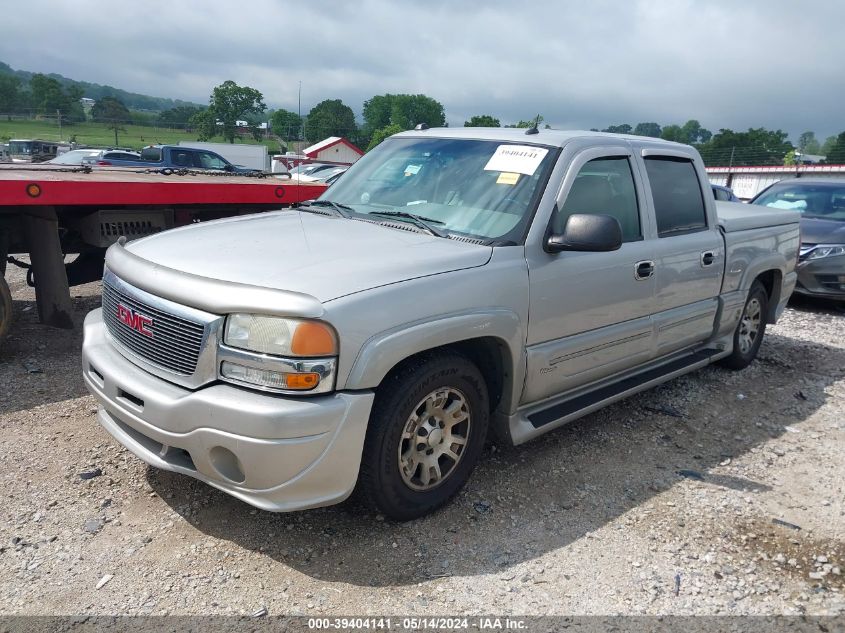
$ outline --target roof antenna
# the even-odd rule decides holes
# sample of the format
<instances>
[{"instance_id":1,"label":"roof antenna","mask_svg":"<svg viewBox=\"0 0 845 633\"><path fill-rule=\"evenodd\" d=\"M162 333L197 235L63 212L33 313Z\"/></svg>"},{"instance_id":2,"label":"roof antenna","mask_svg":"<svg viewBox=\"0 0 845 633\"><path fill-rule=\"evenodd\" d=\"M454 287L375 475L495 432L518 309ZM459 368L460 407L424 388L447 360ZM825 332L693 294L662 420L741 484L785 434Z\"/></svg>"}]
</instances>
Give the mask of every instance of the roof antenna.
<instances>
[{"instance_id":1,"label":"roof antenna","mask_svg":"<svg viewBox=\"0 0 845 633\"><path fill-rule=\"evenodd\" d=\"M429 126L425 123L424 122L416 125L414 129L417 130L425 130L429 129Z\"/></svg>"},{"instance_id":2,"label":"roof antenna","mask_svg":"<svg viewBox=\"0 0 845 633\"><path fill-rule=\"evenodd\" d=\"M539 133L538 127L541 116L538 114L532 126L525 131L525 135L533 135Z\"/></svg>"}]
</instances>

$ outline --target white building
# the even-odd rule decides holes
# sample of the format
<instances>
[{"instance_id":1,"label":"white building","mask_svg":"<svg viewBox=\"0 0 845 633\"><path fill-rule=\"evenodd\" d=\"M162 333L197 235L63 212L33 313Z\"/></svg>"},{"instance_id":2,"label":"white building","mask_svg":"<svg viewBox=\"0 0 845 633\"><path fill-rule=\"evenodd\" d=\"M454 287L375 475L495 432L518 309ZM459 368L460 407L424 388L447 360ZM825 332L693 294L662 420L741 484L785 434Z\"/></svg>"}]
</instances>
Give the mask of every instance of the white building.
<instances>
[{"instance_id":1,"label":"white building","mask_svg":"<svg viewBox=\"0 0 845 633\"><path fill-rule=\"evenodd\" d=\"M327 162L345 164L351 165L364 155L364 152L346 139L341 137L328 137L322 141L304 149L302 153L309 158L318 162Z\"/></svg>"}]
</instances>

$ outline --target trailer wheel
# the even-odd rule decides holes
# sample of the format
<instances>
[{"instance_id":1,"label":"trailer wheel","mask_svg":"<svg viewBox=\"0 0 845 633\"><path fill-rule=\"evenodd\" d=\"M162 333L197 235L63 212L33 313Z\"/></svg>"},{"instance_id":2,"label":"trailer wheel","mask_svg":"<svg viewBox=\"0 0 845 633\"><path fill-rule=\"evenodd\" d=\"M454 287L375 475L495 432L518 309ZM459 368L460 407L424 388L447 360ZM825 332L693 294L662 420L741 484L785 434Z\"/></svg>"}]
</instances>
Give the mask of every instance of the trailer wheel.
<instances>
[{"instance_id":1,"label":"trailer wheel","mask_svg":"<svg viewBox=\"0 0 845 633\"><path fill-rule=\"evenodd\" d=\"M12 300L10 290L4 278L0 276L0 339L4 338L10 326L12 318Z\"/></svg>"}]
</instances>

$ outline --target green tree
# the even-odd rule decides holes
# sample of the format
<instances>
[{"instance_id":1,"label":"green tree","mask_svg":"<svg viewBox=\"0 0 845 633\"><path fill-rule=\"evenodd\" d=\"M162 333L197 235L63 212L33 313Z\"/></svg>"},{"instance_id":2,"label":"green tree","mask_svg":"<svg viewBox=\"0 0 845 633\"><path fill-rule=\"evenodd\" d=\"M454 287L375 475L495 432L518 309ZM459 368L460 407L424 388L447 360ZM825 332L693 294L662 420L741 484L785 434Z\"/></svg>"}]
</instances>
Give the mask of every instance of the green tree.
<instances>
[{"instance_id":1,"label":"green tree","mask_svg":"<svg viewBox=\"0 0 845 633\"><path fill-rule=\"evenodd\" d=\"M113 97L104 97L95 103L91 111L91 117L93 121L100 122L107 122L114 121L125 124L131 122L131 115L127 107L119 100Z\"/></svg>"},{"instance_id":2,"label":"green tree","mask_svg":"<svg viewBox=\"0 0 845 633\"><path fill-rule=\"evenodd\" d=\"M55 79L42 74L34 74L31 78L29 83L30 93L30 102L33 108L41 114L52 115L57 113L68 122L84 121L85 116L79 101L83 95L82 89L76 85L70 85L65 88Z\"/></svg>"},{"instance_id":3,"label":"green tree","mask_svg":"<svg viewBox=\"0 0 845 633\"><path fill-rule=\"evenodd\" d=\"M193 106L178 106L162 111L157 118L157 124L161 126L176 129L190 129L191 125L191 119L204 109Z\"/></svg>"},{"instance_id":4,"label":"green tree","mask_svg":"<svg viewBox=\"0 0 845 633\"><path fill-rule=\"evenodd\" d=\"M281 138L289 140L294 139L298 139L302 125L302 117L295 113L283 109L279 109L274 111L270 119L270 124L275 135Z\"/></svg>"},{"instance_id":5,"label":"green tree","mask_svg":"<svg viewBox=\"0 0 845 633\"><path fill-rule=\"evenodd\" d=\"M521 120L514 124L507 125L504 127L511 128L532 128L535 124L538 126L544 121L544 117L542 115L538 115L538 116L532 119L528 120Z\"/></svg>"},{"instance_id":6,"label":"green tree","mask_svg":"<svg viewBox=\"0 0 845 633\"><path fill-rule=\"evenodd\" d=\"M834 135L826 138L825 142L821 145L820 152L821 154L827 156L830 152L833 147L836 143L838 137Z\"/></svg>"},{"instance_id":7,"label":"green tree","mask_svg":"<svg viewBox=\"0 0 845 633\"><path fill-rule=\"evenodd\" d=\"M410 129L423 122L430 127L441 127L445 125L445 112L442 104L432 98L422 94L413 95L407 94L387 94L375 96L363 103L364 130L370 134L389 125L398 125L404 130Z\"/></svg>"},{"instance_id":8,"label":"green tree","mask_svg":"<svg viewBox=\"0 0 845 633\"><path fill-rule=\"evenodd\" d=\"M631 134L633 129L631 125L627 124L621 124L619 125L612 125L601 131L606 133L627 134Z\"/></svg>"},{"instance_id":9,"label":"green tree","mask_svg":"<svg viewBox=\"0 0 845 633\"><path fill-rule=\"evenodd\" d=\"M784 155L783 164L785 166L793 166L797 164L796 150L791 150Z\"/></svg>"},{"instance_id":10,"label":"green tree","mask_svg":"<svg viewBox=\"0 0 845 633\"><path fill-rule=\"evenodd\" d=\"M209 107L198 112L191 117L189 121L189 127L195 131L199 141L206 141L210 140L221 133L217 122L217 118L214 113Z\"/></svg>"},{"instance_id":11,"label":"green tree","mask_svg":"<svg viewBox=\"0 0 845 633\"><path fill-rule=\"evenodd\" d=\"M20 79L13 75L8 75L2 74L0 77L0 113L12 113L17 111L21 104L22 96Z\"/></svg>"},{"instance_id":12,"label":"green tree","mask_svg":"<svg viewBox=\"0 0 845 633\"><path fill-rule=\"evenodd\" d=\"M114 132L115 142L115 146L119 146L118 132L125 132L123 125L132 122L131 114L126 106L119 100L113 97L103 97L94 104L91 111L92 120L106 124L106 128Z\"/></svg>"},{"instance_id":13,"label":"green tree","mask_svg":"<svg viewBox=\"0 0 845 633\"><path fill-rule=\"evenodd\" d=\"M469 120L464 122L464 127L501 127L500 120L490 115L474 115Z\"/></svg>"},{"instance_id":14,"label":"green tree","mask_svg":"<svg viewBox=\"0 0 845 633\"><path fill-rule=\"evenodd\" d=\"M682 126L673 124L664 127L660 135L661 139L687 144L699 144L708 142L712 137L712 132L702 127L697 120L689 120Z\"/></svg>"},{"instance_id":15,"label":"green tree","mask_svg":"<svg viewBox=\"0 0 845 633\"><path fill-rule=\"evenodd\" d=\"M712 136L712 132L702 127L697 120L688 120L681 128L681 137L684 139L680 142L691 144L706 143Z\"/></svg>"},{"instance_id":16,"label":"green tree","mask_svg":"<svg viewBox=\"0 0 845 633\"><path fill-rule=\"evenodd\" d=\"M119 146L118 133L126 131L123 125L131 122L131 115L127 107L119 100L113 97L104 97L96 102L92 108L91 113L92 120L106 124L107 129L113 130L115 138L115 146Z\"/></svg>"},{"instance_id":17,"label":"green tree","mask_svg":"<svg viewBox=\"0 0 845 633\"><path fill-rule=\"evenodd\" d=\"M247 86L240 86L230 79L213 89L213 93L210 97L208 109L193 116L190 121L197 127L198 132L205 140L221 134L227 142L234 143L237 128L236 122L252 115L261 115L267 107L263 100L262 92ZM251 130L254 137L259 138L258 128L252 124Z\"/></svg>"},{"instance_id":18,"label":"green tree","mask_svg":"<svg viewBox=\"0 0 845 633\"><path fill-rule=\"evenodd\" d=\"M728 129L721 129L706 143L700 145L698 149L707 165L738 165L742 166L761 165L782 165L786 154L795 147L787 140L788 134L780 130L768 130L764 128L749 128L748 132L738 132Z\"/></svg>"},{"instance_id":19,"label":"green tree","mask_svg":"<svg viewBox=\"0 0 845 633\"><path fill-rule=\"evenodd\" d=\"M685 142L681 126L675 124L671 124L663 127L660 137L665 140L677 142Z\"/></svg>"},{"instance_id":20,"label":"green tree","mask_svg":"<svg viewBox=\"0 0 845 633\"><path fill-rule=\"evenodd\" d=\"M835 165L845 164L845 132L841 132L836 138L836 140L830 147L826 155L825 163L828 164L837 164Z\"/></svg>"},{"instance_id":21,"label":"green tree","mask_svg":"<svg viewBox=\"0 0 845 633\"><path fill-rule=\"evenodd\" d=\"M810 154L819 154L821 151L821 146L819 142L816 138L814 132L810 131L804 131L799 137L797 148L801 153Z\"/></svg>"},{"instance_id":22,"label":"green tree","mask_svg":"<svg viewBox=\"0 0 845 633\"><path fill-rule=\"evenodd\" d=\"M662 128L657 122L641 122L634 127L633 134L640 136L658 138L661 136Z\"/></svg>"},{"instance_id":23,"label":"green tree","mask_svg":"<svg viewBox=\"0 0 845 633\"><path fill-rule=\"evenodd\" d=\"M339 99L322 101L312 108L307 117L305 125L305 136L308 141L314 143L331 136L348 136L353 134L356 130L355 118L352 109Z\"/></svg>"},{"instance_id":24,"label":"green tree","mask_svg":"<svg viewBox=\"0 0 845 633\"><path fill-rule=\"evenodd\" d=\"M391 135L404 131L402 127L396 124L392 124L376 130L372 135L370 142L367 148L367 152L371 150Z\"/></svg>"}]
</instances>

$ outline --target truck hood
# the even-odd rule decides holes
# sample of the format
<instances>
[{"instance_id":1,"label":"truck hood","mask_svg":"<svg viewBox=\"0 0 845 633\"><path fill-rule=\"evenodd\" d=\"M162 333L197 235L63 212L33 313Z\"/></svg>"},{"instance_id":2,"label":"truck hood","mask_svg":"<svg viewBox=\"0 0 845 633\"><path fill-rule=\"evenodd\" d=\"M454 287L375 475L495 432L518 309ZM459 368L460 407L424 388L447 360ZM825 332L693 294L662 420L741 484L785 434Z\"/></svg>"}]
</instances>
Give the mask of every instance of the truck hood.
<instances>
[{"instance_id":1,"label":"truck hood","mask_svg":"<svg viewBox=\"0 0 845 633\"><path fill-rule=\"evenodd\" d=\"M491 257L492 247L452 240L357 220L324 216L306 212L289 210L232 218L188 226L128 243L126 247L131 253L157 265L205 278L305 294L324 302L361 291L416 278L485 265Z\"/></svg>"}]
</instances>

